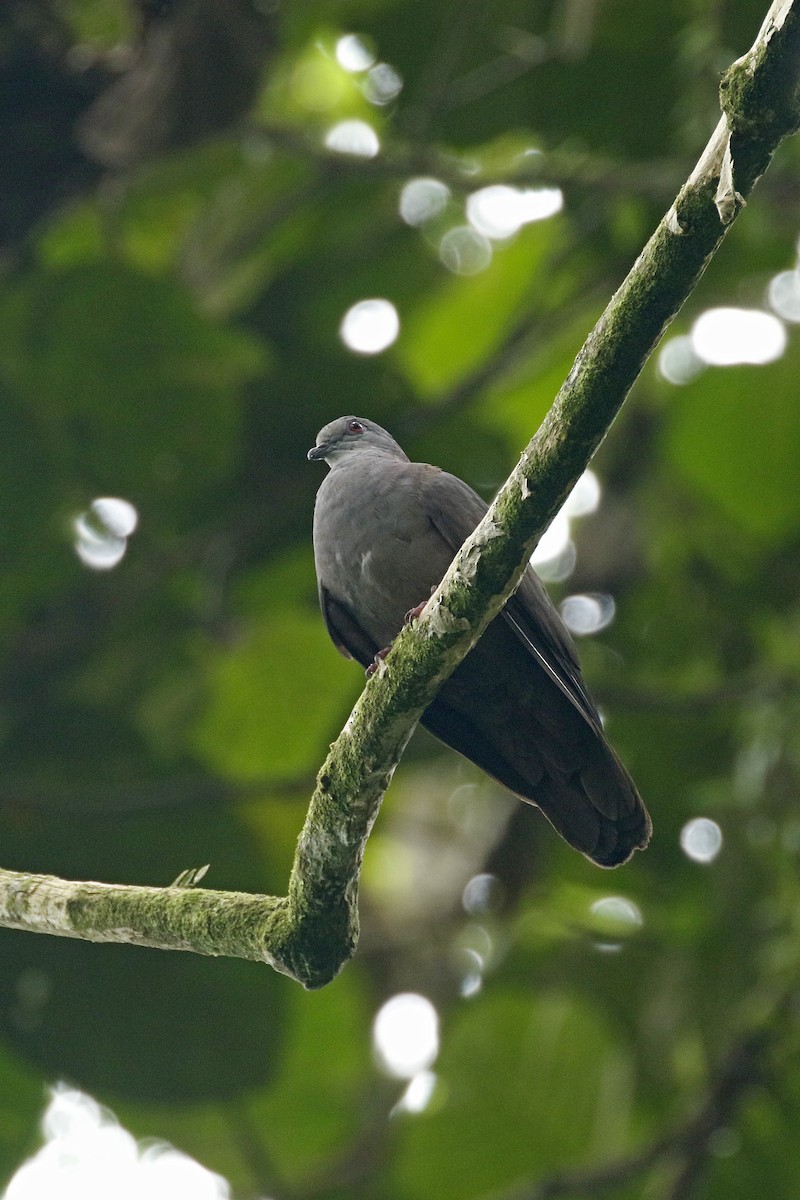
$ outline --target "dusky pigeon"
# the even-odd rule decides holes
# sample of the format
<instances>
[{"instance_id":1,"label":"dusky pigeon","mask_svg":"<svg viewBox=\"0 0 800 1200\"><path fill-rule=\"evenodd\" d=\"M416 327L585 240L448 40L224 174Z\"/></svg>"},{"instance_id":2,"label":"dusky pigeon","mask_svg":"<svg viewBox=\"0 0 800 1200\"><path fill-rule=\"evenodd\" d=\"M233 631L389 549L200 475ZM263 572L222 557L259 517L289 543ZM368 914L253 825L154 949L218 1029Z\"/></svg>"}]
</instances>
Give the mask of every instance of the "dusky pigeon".
<instances>
[{"instance_id":1,"label":"dusky pigeon","mask_svg":"<svg viewBox=\"0 0 800 1200\"><path fill-rule=\"evenodd\" d=\"M633 782L605 738L598 713L582 679L574 645L536 573L528 567L517 590L422 715L421 722L434 735L472 761L522 799L538 807L569 844L603 867L619 865L648 843L652 822ZM307 458L326 461L330 469L316 497L313 534L320 603L329 633L340 651L368 668L399 632L408 611L423 604L443 577L455 554L488 510L486 504L465 482L433 465L412 462L387 431L364 417L346 416L326 424Z\"/></svg>"}]
</instances>

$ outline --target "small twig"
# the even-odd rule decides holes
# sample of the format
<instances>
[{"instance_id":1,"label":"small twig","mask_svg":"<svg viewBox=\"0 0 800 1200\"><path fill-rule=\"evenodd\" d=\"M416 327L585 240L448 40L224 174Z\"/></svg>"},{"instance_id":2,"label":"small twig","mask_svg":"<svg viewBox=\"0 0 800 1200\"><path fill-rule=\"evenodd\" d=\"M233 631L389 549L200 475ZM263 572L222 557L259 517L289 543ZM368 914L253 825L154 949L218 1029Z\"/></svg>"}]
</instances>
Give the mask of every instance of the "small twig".
<instances>
[{"instance_id":1,"label":"small twig","mask_svg":"<svg viewBox=\"0 0 800 1200\"><path fill-rule=\"evenodd\" d=\"M694 1117L689 1119L668 1144L666 1150L682 1161L669 1193L669 1200L689 1200L705 1170L712 1150L712 1137L715 1132L724 1128L731 1122L747 1091L760 1082L763 1074L762 1061L769 1042L767 1034L759 1032L746 1037L731 1050L718 1073L707 1100Z\"/></svg>"},{"instance_id":2,"label":"small twig","mask_svg":"<svg viewBox=\"0 0 800 1200\"><path fill-rule=\"evenodd\" d=\"M380 155L370 159L341 153L326 147L320 136L277 122L262 121L251 127L252 137L261 137L292 154L323 165L334 172L377 178L386 177L401 180L420 175L433 175L459 194L495 183L574 186L616 194L624 183L626 191L663 201L679 183L682 172L676 160L659 160L655 162L623 162L609 157L554 149L541 154L525 154L501 169L494 166L487 168L468 153L460 157L435 147L403 142L394 132L387 140Z\"/></svg>"}]
</instances>

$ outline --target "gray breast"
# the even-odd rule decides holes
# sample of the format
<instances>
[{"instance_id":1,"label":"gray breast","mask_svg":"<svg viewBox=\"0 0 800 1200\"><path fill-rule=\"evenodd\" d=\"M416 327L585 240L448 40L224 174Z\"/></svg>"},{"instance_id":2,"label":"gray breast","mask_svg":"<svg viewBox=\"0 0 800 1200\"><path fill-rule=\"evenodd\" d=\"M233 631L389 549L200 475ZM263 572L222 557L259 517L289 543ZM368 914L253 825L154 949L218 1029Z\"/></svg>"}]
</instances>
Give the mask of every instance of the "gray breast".
<instances>
[{"instance_id":1,"label":"gray breast","mask_svg":"<svg viewBox=\"0 0 800 1200\"><path fill-rule=\"evenodd\" d=\"M363 454L332 469L319 490L314 515L314 544L318 578L331 595L345 603L376 644L388 645L400 629L405 612L429 597L431 589L440 580L451 559L450 551L429 522L421 495L425 477L411 463L395 462Z\"/></svg>"}]
</instances>

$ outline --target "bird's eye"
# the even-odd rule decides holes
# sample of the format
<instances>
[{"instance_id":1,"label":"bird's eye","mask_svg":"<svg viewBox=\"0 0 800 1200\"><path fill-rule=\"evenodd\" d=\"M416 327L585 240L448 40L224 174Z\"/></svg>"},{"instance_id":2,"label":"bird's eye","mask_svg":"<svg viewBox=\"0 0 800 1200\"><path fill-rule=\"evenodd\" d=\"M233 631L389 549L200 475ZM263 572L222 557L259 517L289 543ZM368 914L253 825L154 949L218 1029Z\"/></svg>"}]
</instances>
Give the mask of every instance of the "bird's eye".
<instances>
[{"instance_id":1,"label":"bird's eye","mask_svg":"<svg viewBox=\"0 0 800 1200\"><path fill-rule=\"evenodd\" d=\"M359 420L349 420L346 427L348 433L353 434L359 434L364 432L364 426Z\"/></svg>"}]
</instances>

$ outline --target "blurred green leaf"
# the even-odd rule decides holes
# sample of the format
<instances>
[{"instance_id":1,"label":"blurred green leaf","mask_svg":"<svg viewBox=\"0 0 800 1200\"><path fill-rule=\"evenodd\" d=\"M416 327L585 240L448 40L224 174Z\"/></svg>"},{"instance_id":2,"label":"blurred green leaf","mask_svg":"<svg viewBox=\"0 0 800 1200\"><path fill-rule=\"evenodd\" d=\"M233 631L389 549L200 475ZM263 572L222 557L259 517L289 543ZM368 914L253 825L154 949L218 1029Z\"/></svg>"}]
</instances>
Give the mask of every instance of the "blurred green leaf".
<instances>
[{"instance_id":1,"label":"blurred green leaf","mask_svg":"<svg viewBox=\"0 0 800 1200\"><path fill-rule=\"evenodd\" d=\"M288 779L301 774L323 757L327 738L331 738L363 685L363 673L351 662L346 664L336 652L326 632L316 596L317 590L310 547L301 547L277 558L265 569L249 573L239 587L237 600L241 618L241 630L233 646L221 646L208 655L206 702L196 727L194 743L203 758L222 773L241 779Z\"/></svg>"},{"instance_id":2,"label":"blurred green leaf","mask_svg":"<svg viewBox=\"0 0 800 1200\"><path fill-rule=\"evenodd\" d=\"M554 246L558 228L550 221L523 231L512 244L496 249L490 266L475 275L446 277L405 319L403 336L395 354L422 396L429 396L461 380L497 346L503 334L507 332L523 297L531 293L536 277Z\"/></svg>"},{"instance_id":3,"label":"blurred green leaf","mask_svg":"<svg viewBox=\"0 0 800 1200\"><path fill-rule=\"evenodd\" d=\"M36 937L6 929L1 931L3 969L0 980L0 1032L14 1051L52 1080L61 1077L106 1097L189 1103L235 1097L271 1079L281 1059L290 983L263 965L118 945L101 945L61 938ZM230 812L205 809L200 820L183 812L121 817L94 828L95 818L67 819L56 816L4 825L5 863L68 877L169 886L178 871L202 860L211 863L207 887L276 892L286 883Z\"/></svg>"},{"instance_id":4,"label":"blurred green leaf","mask_svg":"<svg viewBox=\"0 0 800 1200\"><path fill-rule=\"evenodd\" d=\"M271 1088L253 1096L249 1109L252 1118L263 1132L265 1146L284 1178L297 1185L323 1175L326 1164L337 1159L348 1144L357 1141L364 1116L363 1102L375 1084L375 1070L371 1063L369 1030L370 1012L358 970L347 972L322 992L298 995L293 1006L292 1030L280 1071Z\"/></svg>"},{"instance_id":5,"label":"blurred green leaf","mask_svg":"<svg viewBox=\"0 0 800 1200\"><path fill-rule=\"evenodd\" d=\"M795 534L800 522L800 408L788 400L800 371L800 350L794 338L784 356L776 363L758 367L711 368L672 397L667 428L667 451L681 473L696 489L742 527L747 534L777 542Z\"/></svg>"},{"instance_id":6,"label":"blurred green leaf","mask_svg":"<svg viewBox=\"0 0 800 1200\"><path fill-rule=\"evenodd\" d=\"M0 376L30 408L43 432L48 453L55 463L97 488L112 489L135 498L168 490L173 498L191 492L196 471L214 477L229 468L241 421L236 388L260 370L264 354L252 339L203 318L176 284L150 278L122 266L98 264L35 275L0 298Z\"/></svg>"},{"instance_id":7,"label":"blurred green leaf","mask_svg":"<svg viewBox=\"0 0 800 1200\"><path fill-rule=\"evenodd\" d=\"M20 1164L33 1147L36 1123L41 1112L44 1096L44 1087L39 1074L21 1062L19 1058L3 1048L0 1052L0 1177L7 1178Z\"/></svg>"},{"instance_id":8,"label":"blurred green leaf","mask_svg":"<svg viewBox=\"0 0 800 1200\"><path fill-rule=\"evenodd\" d=\"M284 994L289 985L266 967L235 960L221 964L212 959L120 945L97 946L84 942L38 939L4 930L1 939L5 966L0 998L4 1014L0 1029L10 1048L50 1079L65 1076L86 1090L108 1098L187 1103L233 1098L271 1078L279 1061L285 1018ZM13 998L21 994L29 999L24 1008Z\"/></svg>"},{"instance_id":9,"label":"blurred green leaf","mask_svg":"<svg viewBox=\"0 0 800 1200\"><path fill-rule=\"evenodd\" d=\"M443 1197L475 1197L538 1178L561 1167L614 1156L627 1145L634 1097L630 1063L599 1014L567 994L551 991L537 994L493 990L451 1014L437 1071L443 1099L433 1111L404 1118L395 1181L398 1192L410 1197L430 1196L432 1188Z\"/></svg>"}]
</instances>

